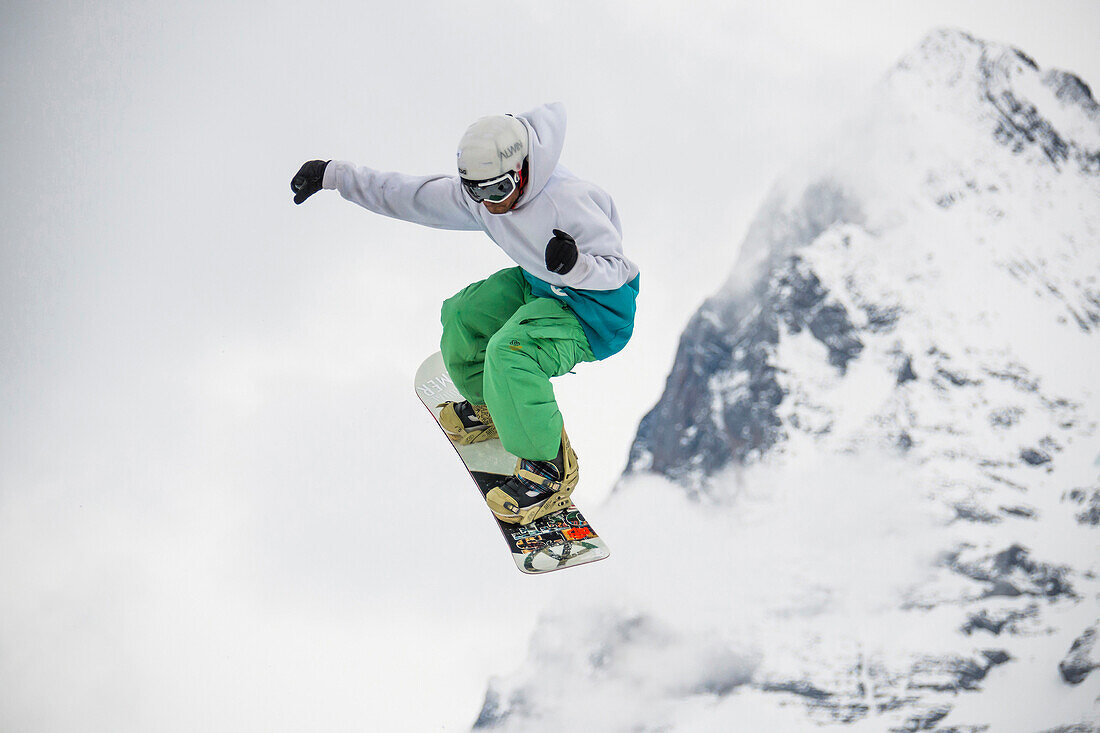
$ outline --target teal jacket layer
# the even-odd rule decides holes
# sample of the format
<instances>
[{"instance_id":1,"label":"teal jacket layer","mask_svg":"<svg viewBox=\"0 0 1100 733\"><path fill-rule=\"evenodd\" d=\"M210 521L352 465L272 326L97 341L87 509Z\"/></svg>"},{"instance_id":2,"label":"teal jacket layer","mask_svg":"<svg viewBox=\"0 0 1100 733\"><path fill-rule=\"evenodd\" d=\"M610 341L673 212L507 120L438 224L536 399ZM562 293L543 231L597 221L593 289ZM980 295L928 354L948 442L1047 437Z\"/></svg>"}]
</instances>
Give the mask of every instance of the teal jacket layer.
<instances>
[{"instance_id":1,"label":"teal jacket layer","mask_svg":"<svg viewBox=\"0 0 1100 733\"><path fill-rule=\"evenodd\" d=\"M587 337L594 356L599 360L606 359L623 349L632 335L636 310L636 299L639 292L639 276L635 276L632 280L615 290L585 290L551 285L524 270L523 275L531 286L533 294L539 297L553 298L567 304L579 319Z\"/></svg>"}]
</instances>

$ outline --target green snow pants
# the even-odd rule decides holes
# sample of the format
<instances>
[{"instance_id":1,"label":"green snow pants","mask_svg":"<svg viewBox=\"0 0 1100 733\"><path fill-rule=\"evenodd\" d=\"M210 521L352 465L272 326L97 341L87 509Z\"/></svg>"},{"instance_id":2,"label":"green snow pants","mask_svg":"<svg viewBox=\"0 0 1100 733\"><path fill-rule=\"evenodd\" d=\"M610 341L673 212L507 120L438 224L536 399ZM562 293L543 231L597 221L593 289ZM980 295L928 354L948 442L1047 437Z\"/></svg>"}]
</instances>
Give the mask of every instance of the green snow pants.
<instances>
[{"instance_id":1,"label":"green snow pants","mask_svg":"<svg viewBox=\"0 0 1100 733\"><path fill-rule=\"evenodd\" d=\"M581 324L569 306L554 299L532 296L531 287L518 267L499 271L485 280L470 285L443 303L441 317L443 327L441 349L445 365L460 394L470 403L487 405L505 450L531 460L553 460L557 455L564 423L549 379L568 373L579 362L596 361Z\"/></svg>"}]
</instances>

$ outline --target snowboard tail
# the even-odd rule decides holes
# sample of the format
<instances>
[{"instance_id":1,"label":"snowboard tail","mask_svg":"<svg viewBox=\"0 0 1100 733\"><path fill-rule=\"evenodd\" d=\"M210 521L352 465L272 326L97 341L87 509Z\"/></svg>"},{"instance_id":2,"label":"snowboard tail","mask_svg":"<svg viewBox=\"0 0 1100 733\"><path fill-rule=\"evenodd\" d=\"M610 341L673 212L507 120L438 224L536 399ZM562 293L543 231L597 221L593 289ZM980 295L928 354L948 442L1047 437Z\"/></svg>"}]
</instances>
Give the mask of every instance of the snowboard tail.
<instances>
[{"instance_id":1,"label":"snowboard tail","mask_svg":"<svg viewBox=\"0 0 1100 733\"><path fill-rule=\"evenodd\" d=\"M566 507L525 525L509 524L501 521L490 512L503 535L518 569L524 573L537 574L588 563L606 558L611 553L605 544L571 500ZM510 478L518 457L506 452L498 439L458 446L448 438L447 442L455 449L484 499L484 495ZM437 352L426 360L417 371L415 383L418 396L439 425L440 404L449 401L462 401L461 397L446 371L441 354Z\"/></svg>"}]
</instances>

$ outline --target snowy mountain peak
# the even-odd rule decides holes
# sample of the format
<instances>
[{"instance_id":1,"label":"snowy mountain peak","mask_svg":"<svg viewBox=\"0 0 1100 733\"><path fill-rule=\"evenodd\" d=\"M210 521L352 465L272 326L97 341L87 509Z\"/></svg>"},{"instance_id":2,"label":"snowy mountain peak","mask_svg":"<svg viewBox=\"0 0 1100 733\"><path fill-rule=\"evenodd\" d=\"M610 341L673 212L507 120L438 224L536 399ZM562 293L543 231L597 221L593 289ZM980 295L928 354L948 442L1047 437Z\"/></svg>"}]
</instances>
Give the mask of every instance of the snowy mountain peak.
<instances>
[{"instance_id":1,"label":"snowy mountain peak","mask_svg":"<svg viewBox=\"0 0 1100 733\"><path fill-rule=\"evenodd\" d=\"M1055 167L1071 161L1088 173L1100 173L1100 110L1087 84L1073 74L1056 69L1044 70L1025 52L1010 46L984 41L958 30L942 29L929 33L915 49L900 60L884 81L884 86L892 86L913 99L985 122L992 121L994 138L1018 152L1031 145L1038 146Z\"/></svg>"},{"instance_id":2,"label":"snowy mountain peak","mask_svg":"<svg viewBox=\"0 0 1100 733\"><path fill-rule=\"evenodd\" d=\"M629 471L654 470L700 492L717 470L758 460L800 433L843 440L873 440L919 450L908 407L902 420L899 401L913 402L922 389L938 390L939 381L975 387L982 375L1043 372L1014 336L1022 325L1067 336L1066 350L1096 350L1093 334L1100 323L1096 234L1100 227L1100 112L1086 84L1067 72L1041 70L1024 52L975 39L959 31L933 31L887 75L863 113L776 185L750 228L725 288L704 304L686 329L663 398L642 423L631 456ZM935 397L964 411L967 392ZM848 402L829 405L849 388ZM996 426L987 423L975 429L986 434ZM854 366L863 377L844 379ZM869 391L866 379L885 386Z\"/></svg>"},{"instance_id":3,"label":"snowy mountain peak","mask_svg":"<svg viewBox=\"0 0 1100 733\"><path fill-rule=\"evenodd\" d=\"M910 73L921 76L932 85L943 88L953 87L971 75L967 72L976 67L976 61L991 45L961 30L947 27L932 30L908 53L901 57L889 74Z\"/></svg>"}]
</instances>

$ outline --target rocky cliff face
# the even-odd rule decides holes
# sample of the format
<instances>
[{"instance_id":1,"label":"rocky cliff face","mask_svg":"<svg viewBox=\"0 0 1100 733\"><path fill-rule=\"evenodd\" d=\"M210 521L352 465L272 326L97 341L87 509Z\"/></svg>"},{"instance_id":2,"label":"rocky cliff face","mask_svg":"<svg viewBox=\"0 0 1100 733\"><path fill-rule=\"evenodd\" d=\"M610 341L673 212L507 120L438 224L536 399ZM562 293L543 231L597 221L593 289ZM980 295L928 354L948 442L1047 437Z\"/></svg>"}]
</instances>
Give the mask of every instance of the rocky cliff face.
<instances>
[{"instance_id":1,"label":"rocky cliff face","mask_svg":"<svg viewBox=\"0 0 1100 733\"><path fill-rule=\"evenodd\" d=\"M851 360L859 356L863 344L847 310L834 299L798 250L832 229L848 223L859 225L864 219L858 204L833 180L825 178L810 185L789 209L775 197L753 224L749 234L751 245L773 251L766 275L758 278L746 293L711 298L692 319L681 340L675 364L659 404L643 419L631 453L628 471L646 470L661 473L697 491L720 469L732 462L744 463L760 457L786 436L779 409L786 395L775 358L781 330L797 334L805 330L828 350L827 361L842 374ZM885 328L897 314L867 303L870 328Z\"/></svg>"},{"instance_id":2,"label":"rocky cliff face","mask_svg":"<svg viewBox=\"0 0 1100 733\"><path fill-rule=\"evenodd\" d=\"M1085 82L1066 72L1042 69L1023 52L953 31L936 31L899 62L876 89L870 105L778 182L748 231L729 280L690 320L662 397L640 426L625 476L612 499L617 567L633 576L614 589L590 587L586 607L548 615L537 631L526 672L494 682L477 728L547 730L571 718L601 719L606 730L704 730L736 725L795 731L829 721L861 730L1086 730L1100 718L1095 632L1100 612L1100 566L1097 366L1100 361L1100 110ZM600 704L609 694L624 697L624 705Z\"/></svg>"}]
</instances>

